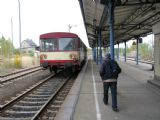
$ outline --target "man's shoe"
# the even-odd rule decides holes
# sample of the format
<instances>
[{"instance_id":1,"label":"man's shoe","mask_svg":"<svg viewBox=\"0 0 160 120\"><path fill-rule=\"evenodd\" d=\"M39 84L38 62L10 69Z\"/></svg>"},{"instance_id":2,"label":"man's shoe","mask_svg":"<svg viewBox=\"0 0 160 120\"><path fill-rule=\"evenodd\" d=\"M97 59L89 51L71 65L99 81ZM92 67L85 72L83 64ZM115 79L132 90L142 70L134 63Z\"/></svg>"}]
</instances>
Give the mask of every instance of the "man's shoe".
<instances>
[{"instance_id":1,"label":"man's shoe","mask_svg":"<svg viewBox=\"0 0 160 120\"><path fill-rule=\"evenodd\" d=\"M108 100L107 102L103 100L104 104L107 105L108 105Z\"/></svg>"},{"instance_id":2,"label":"man's shoe","mask_svg":"<svg viewBox=\"0 0 160 120\"><path fill-rule=\"evenodd\" d=\"M113 108L112 107L113 111L118 112L119 111L118 108Z\"/></svg>"},{"instance_id":3,"label":"man's shoe","mask_svg":"<svg viewBox=\"0 0 160 120\"><path fill-rule=\"evenodd\" d=\"M108 102L104 102L105 105L108 105Z\"/></svg>"}]
</instances>

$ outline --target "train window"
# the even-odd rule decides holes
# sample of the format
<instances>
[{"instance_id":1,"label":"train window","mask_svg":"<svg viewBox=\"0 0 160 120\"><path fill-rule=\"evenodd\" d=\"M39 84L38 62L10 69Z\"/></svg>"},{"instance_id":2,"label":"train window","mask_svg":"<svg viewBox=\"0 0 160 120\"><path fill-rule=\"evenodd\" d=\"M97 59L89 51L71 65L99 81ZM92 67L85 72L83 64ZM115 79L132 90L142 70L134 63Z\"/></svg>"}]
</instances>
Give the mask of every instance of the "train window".
<instances>
[{"instance_id":1,"label":"train window","mask_svg":"<svg viewBox=\"0 0 160 120\"><path fill-rule=\"evenodd\" d=\"M57 40L55 39L42 39L41 42L41 51L47 52L50 51L56 51L57 49Z\"/></svg>"},{"instance_id":2,"label":"train window","mask_svg":"<svg viewBox=\"0 0 160 120\"><path fill-rule=\"evenodd\" d=\"M78 38L59 38L59 50L63 50L61 51L65 50L69 51L76 50L76 46L77 48L76 43L76 39Z\"/></svg>"}]
</instances>

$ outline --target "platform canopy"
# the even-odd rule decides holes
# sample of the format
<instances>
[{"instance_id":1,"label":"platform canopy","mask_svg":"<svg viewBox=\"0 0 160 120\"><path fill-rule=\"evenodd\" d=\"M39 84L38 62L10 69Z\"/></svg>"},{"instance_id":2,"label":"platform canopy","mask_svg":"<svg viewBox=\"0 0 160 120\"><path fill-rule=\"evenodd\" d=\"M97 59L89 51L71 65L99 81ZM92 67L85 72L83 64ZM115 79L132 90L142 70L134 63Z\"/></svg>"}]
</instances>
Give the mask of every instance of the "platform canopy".
<instances>
[{"instance_id":1,"label":"platform canopy","mask_svg":"<svg viewBox=\"0 0 160 120\"><path fill-rule=\"evenodd\" d=\"M140 37L146 36L146 35L151 33L152 31L152 26L158 22L160 22L160 0L113 0L115 2L114 19L115 17L114 26L115 44L119 43ZM86 30L89 42L90 47L92 47L92 48L96 46L96 42L98 35L97 36L97 31L101 30L102 40L102 46L105 47L109 46L109 40L110 42L109 35L110 37L109 30L109 25L108 2L112 0L79 0Z\"/></svg>"}]
</instances>

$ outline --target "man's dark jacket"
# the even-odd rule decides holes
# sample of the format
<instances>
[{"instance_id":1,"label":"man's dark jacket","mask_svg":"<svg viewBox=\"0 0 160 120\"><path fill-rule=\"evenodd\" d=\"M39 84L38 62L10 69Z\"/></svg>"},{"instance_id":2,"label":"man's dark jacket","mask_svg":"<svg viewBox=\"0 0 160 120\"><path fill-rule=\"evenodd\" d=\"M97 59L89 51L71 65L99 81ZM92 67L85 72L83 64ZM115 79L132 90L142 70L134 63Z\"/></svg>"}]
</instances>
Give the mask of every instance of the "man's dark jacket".
<instances>
[{"instance_id":1,"label":"man's dark jacket","mask_svg":"<svg viewBox=\"0 0 160 120\"><path fill-rule=\"evenodd\" d=\"M112 79L113 78L117 79L118 77L118 73L116 76L112 76L111 69L111 60L109 59L105 59L107 60L104 60L100 68L100 75L102 79L103 80ZM121 68L119 66L116 61L113 62L117 65L118 70L119 74L121 72Z\"/></svg>"}]
</instances>

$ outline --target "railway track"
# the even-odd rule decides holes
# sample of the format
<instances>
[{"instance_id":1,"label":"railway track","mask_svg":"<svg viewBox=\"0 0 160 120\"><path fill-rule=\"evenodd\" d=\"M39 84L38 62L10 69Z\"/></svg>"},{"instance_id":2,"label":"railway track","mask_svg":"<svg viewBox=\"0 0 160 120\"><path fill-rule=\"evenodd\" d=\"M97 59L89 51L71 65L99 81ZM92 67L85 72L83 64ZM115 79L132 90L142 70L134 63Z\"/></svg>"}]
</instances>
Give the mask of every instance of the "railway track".
<instances>
[{"instance_id":1,"label":"railway track","mask_svg":"<svg viewBox=\"0 0 160 120\"><path fill-rule=\"evenodd\" d=\"M40 83L27 90L27 91L8 102L4 105L0 107L0 120L35 120L37 119L42 120L47 119L47 120L55 117L58 110L63 102L71 87L73 83L74 79L75 78L70 79L70 77L59 77L62 76L60 73L57 75L52 75L47 78Z\"/></svg>"},{"instance_id":2,"label":"railway track","mask_svg":"<svg viewBox=\"0 0 160 120\"><path fill-rule=\"evenodd\" d=\"M13 75L19 73L30 70L41 67L39 66L35 66L33 67L27 68L15 71L4 75L0 75L0 78L2 78Z\"/></svg>"},{"instance_id":3,"label":"railway track","mask_svg":"<svg viewBox=\"0 0 160 120\"><path fill-rule=\"evenodd\" d=\"M0 83L1 85L4 84L10 83L10 81L15 80L21 78L30 74L32 74L39 71L43 70L42 67L38 66L34 67L33 67L25 69L18 71L13 72L2 76L0 76Z\"/></svg>"},{"instance_id":4,"label":"railway track","mask_svg":"<svg viewBox=\"0 0 160 120\"><path fill-rule=\"evenodd\" d=\"M148 60L140 60L142 59L138 60L138 62L149 64L153 65L154 63L154 61ZM136 61L135 58L131 57L127 57L126 60ZM120 57L122 59L126 59L124 57Z\"/></svg>"}]
</instances>

